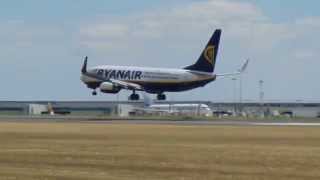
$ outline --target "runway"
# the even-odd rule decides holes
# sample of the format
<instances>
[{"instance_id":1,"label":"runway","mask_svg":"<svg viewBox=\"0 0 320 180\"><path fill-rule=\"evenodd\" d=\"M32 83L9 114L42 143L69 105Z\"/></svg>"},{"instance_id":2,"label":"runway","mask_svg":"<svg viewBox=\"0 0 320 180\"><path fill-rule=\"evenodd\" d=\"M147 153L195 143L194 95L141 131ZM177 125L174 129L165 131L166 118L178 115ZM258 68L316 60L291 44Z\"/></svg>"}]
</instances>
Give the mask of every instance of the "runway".
<instances>
[{"instance_id":1,"label":"runway","mask_svg":"<svg viewBox=\"0 0 320 180\"><path fill-rule=\"evenodd\" d=\"M143 120L131 120L127 121L122 120L118 121L111 121L106 123L111 123L116 124L116 123L137 124L149 124L170 125L190 125L190 126L194 125L199 126L197 125L204 126L320 126L320 123L302 122L263 122L243 121L233 121L225 120L205 121L201 120L197 121L198 120L186 121L169 121L153 120L149 121ZM95 122L98 123L102 123L100 122Z\"/></svg>"},{"instance_id":2,"label":"runway","mask_svg":"<svg viewBox=\"0 0 320 180\"><path fill-rule=\"evenodd\" d=\"M64 123L73 123L75 122L80 123L109 124L124 124L147 125L170 125L193 126L320 126L320 118L318 122L316 119L309 120L311 119L291 119L287 120L267 119L261 119L239 120L222 119L204 120L179 120L157 119L147 118L143 119L131 118L121 118L117 117L109 118L101 117L79 116L0 116L0 122L41 122Z\"/></svg>"},{"instance_id":3,"label":"runway","mask_svg":"<svg viewBox=\"0 0 320 180\"><path fill-rule=\"evenodd\" d=\"M157 120L114 120L108 121L86 121L89 123L113 124L128 124L155 125L176 125L197 126L320 126L320 123L302 122L269 122L263 121L265 122L245 121L240 121L220 120L209 121L199 120L195 120L177 121Z\"/></svg>"}]
</instances>

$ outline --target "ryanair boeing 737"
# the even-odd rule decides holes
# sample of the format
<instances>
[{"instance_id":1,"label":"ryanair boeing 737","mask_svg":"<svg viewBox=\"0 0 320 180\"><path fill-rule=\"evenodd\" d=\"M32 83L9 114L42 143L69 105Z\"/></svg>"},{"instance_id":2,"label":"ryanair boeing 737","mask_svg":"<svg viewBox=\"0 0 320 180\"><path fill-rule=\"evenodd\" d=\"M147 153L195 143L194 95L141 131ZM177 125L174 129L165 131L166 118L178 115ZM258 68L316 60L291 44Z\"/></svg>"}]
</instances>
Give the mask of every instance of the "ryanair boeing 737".
<instances>
[{"instance_id":1,"label":"ryanair boeing 737","mask_svg":"<svg viewBox=\"0 0 320 180\"><path fill-rule=\"evenodd\" d=\"M217 29L212 36L198 59L194 64L181 69L153 68L125 66L113 66L105 65L94 67L90 69L87 69L87 63L88 57L86 57L83 65L81 79L87 86L89 88L93 89L92 95L97 95L96 89L100 89L101 92L106 93L117 93L122 89L131 90L133 93L129 96L129 100L139 100L139 96L135 91L144 91L153 94L157 94L157 100L166 100L165 92L177 92L189 90L200 87L202 87L215 80L218 76L234 75L242 73L245 69L248 63L248 59L241 69L234 73L224 74L215 74L214 72L221 34L221 30Z\"/></svg>"}]
</instances>

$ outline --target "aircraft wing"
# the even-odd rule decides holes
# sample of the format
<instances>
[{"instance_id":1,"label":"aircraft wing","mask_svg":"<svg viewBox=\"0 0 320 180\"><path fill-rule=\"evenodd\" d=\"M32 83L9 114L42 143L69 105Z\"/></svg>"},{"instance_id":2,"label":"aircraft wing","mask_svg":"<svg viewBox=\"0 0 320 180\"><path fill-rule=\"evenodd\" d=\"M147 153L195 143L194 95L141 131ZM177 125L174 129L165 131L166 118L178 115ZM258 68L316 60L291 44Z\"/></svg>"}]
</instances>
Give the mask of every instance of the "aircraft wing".
<instances>
[{"instance_id":1,"label":"aircraft wing","mask_svg":"<svg viewBox=\"0 0 320 180\"><path fill-rule=\"evenodd\" d=\"M109 79L109 81L118 86L125 89L134 90L138 90L142 91L144 90L143 87L138 84L134 83L132 83L124 81L113 79Z\"/></svg>"},{"instance_id":2,"label":"aircraft wing","mask_svg":"<svg viewBox=\"0 0 320 180\"><path fill-rule=\"evenodd\" d=\"M217 78L218 77L233 76L241 74L244 72L245 72L246 69L249 63L249 59L247 59L240 69L237 69L239 70L233 73L216 74Z\"/></svg>"}]
</instances>

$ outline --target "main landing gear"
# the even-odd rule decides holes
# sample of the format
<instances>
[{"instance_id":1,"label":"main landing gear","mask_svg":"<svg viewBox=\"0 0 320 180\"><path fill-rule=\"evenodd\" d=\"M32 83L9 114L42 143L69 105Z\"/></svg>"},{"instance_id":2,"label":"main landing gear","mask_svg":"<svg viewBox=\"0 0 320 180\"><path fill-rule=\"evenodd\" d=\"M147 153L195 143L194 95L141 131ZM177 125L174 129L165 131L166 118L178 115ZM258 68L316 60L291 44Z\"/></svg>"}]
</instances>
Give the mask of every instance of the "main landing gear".
<instances>
[{"instance_id":1,"label":"main landing gear","mask_svg":"<svg viewBox=\"0 0 320 180\"><path fill-rule=\"evenodd\" d=\"M136 101L140 99L139 94L136 94L134 90L133 93L129 96L129 100Z\"/></svg>"},{"instance_id":2,"label":"main landing gear","mask_svg":"<svg viewBox=\"0 0 320 180\"><path fill-rule=\"evenodd\" d=\"M166 100L166 95L162 93L157 95L157 100Z\"/></svg>"},{"instance_id":3,"label":"main landing gear","mask_svg":"<svg viewBox=\"0 0 320 180\"><path fill-rule=\"evenodd\" d=\"M95 89L92 93L93 96L96 96L97 95L97 91Z\"/></svg>"}]
</instances>

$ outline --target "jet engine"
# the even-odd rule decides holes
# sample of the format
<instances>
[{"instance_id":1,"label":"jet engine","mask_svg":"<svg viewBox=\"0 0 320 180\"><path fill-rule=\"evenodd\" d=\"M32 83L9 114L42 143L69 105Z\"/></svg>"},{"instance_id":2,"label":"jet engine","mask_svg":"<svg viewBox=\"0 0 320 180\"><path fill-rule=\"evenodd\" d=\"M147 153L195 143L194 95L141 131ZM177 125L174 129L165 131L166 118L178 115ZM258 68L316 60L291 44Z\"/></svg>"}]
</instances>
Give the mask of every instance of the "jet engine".
<instances>
[{"instance_id":1,"label":"jet engine","mask_svg":"<svg viewBox=\"0 0 320 180\"><path fill-rule=\"evenodd\" d=\"M121 89L121 88L117 86L110 82L105 82L101 83L99 88L101 92L108 93L114 93L114 94L119 92Z\"/></svg>"}]
</instances>

